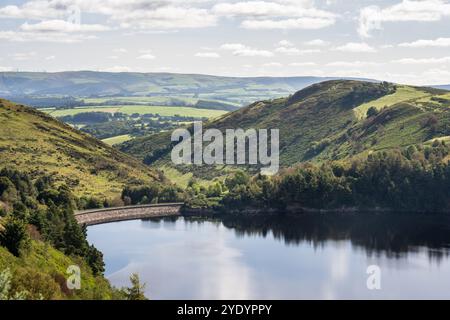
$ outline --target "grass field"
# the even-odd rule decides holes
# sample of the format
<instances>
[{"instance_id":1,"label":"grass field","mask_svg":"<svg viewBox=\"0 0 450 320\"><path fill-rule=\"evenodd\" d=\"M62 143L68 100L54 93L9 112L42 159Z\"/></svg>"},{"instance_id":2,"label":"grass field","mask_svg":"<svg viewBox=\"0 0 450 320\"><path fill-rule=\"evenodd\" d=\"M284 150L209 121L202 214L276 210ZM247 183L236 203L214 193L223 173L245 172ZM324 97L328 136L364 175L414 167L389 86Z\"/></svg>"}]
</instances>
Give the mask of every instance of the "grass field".
<instances>
[{"instance_id":1,"label":"grass field","mask_svg":"<svg viewBox=\"0 0 450 320\"><path fill-rule=\"evenodd\" d=\"M177 168L170 167L166 165L164 165L159 168L163 171L163 172L165 176L166 177L173 183L183 188L185 188L188 186L189 182L193 177L193 173L191 172L187 173L183 173L176 169ZM213 181L199 178L196 178L196 181L200 186L207 187L213 184ZM218 177L219 179L224 180L224 177Z\"/></svg>"},{"instance_id":2,"label":"grass field","mask_svg":"<svg viewBox=\"0 0 450 320\"><path fill-rule=\"evenodd\" d=\"M391 106L397 103L404 102L408 101L432 96L432 94L425 92L413 87L407 86L398 86L396 92L392 94L384 96L376 100L366 103L362 104L354 109L355 116L360 120L366 118L367 111L372 106L379 110L386 106Z\"/></svg>"},{"instance_id":3,"label":"grass field","mask_svg":"<svg viewBox=\"0 0 450 320\"><path fill-rule=\"evenodd\" d=\"M158 104L167 105L172 99L176 99L191 104L195 104L198 100L197 98L177 96L170 97L162 96L154 96L150 97L142 96L134 96L130 97L115 97L93 98L86 98L82 101L87 104L107 104L112 102L112 101L125 104L129 103L132 104L153 104L157 105Z\"/></svg>"},{"instance_id":4,"label":"grass field","mask_svg":"<svg viewBox=\"0 0 450 320\"><path fill-rule=\"evenodd\" d=\"M102 141L107 144L112 146L113 145L121 143L132 139L132 136L128 135L119 135L121 136L117 136L104 139Z\"/></svg>"},{"instance_id":5,"label":"grass field","mask_svg":"<svg viewBox=\"0 0 450 320\"><path fill-rule=\"evenodd\" d=\"M69 115L73 115L84 112L107 112L112 113L121 112L130 115L134 113L143 114L158 114L161 116L174 116L176 115L190 117L197 117L216 118L228 112L220 110L199 109L190 107L152 106L125 105L120 106L102 106L82 107L78 107L70 109L58 110L44 110L54 117L60 117Z\"/></svg>"}]
</instances>

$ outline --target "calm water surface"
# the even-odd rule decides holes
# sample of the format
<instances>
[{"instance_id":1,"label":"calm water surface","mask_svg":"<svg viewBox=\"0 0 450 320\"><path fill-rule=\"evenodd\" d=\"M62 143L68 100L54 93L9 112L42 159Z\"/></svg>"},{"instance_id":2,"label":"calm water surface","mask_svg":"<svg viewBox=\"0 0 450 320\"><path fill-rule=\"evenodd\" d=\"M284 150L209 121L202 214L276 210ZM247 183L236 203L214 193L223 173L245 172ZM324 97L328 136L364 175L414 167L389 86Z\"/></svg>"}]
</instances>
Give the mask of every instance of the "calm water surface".
<instances>
[{"instance_id":1,"label":"calm water surface","mask_svg":"<svg viewBox=\"0 0 450 320\"><path fill-rule=\"evenodd\" d=\"M106 265L106 275L116 287L129 285L129 275L136 271L147 285L146 294L153 299L338 299L367 298L371 299L418 298L450 298L450 218L438 216L379 215L371 214L343 215L304 215L297 217L272 217L224 218L216 221L181 218L127 221L88 227L88 240L103 252ZM371 265L378 265L381 271L381 290L367 290L367 267Z\"/></svg>"}]
</instances>

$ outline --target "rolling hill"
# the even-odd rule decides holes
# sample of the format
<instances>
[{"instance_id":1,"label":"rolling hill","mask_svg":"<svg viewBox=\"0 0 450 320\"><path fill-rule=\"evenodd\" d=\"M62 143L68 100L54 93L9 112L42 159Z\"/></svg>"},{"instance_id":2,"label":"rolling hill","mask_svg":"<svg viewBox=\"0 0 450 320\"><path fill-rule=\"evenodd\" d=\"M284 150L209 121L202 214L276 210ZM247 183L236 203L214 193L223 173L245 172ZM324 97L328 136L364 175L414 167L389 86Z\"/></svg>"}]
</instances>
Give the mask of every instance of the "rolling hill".
<instances>
[{"instance_id":1,"label":"rolling hill","mask_svg":"<svg viewBox=\"0 0 450 320\"><path fill-rule=\"evenodd\" d=\"M434 87L439 89L450 90L450 84L446 85L442 85L434 86Z\"/></svg>"},{"instance_id":2,"label":"rolling hill","mask_svg":"<svg viewBox=\"0 0 450 320\"><path fill-rule=\"evenodd\" d=\"M352 157L363 156L373 152L424 143L438 137L446 137L450 135L450 93L443 90L392 84L345 80L333 80L312 85L288 97L256 102L246 107L206 124L206 127L224 130L230 128L255 128L280 129L280 162L282 166L289 166L299 162L311 161L315 162L344 159ZM171 149L169 132L141 138L121 144L121 150L137 157L152 165L171 165L168 159ZM204 173L212 171L209 169L190 168Z\"/></svg>"},{"instance_id":3,"label":"rolling hill","mask_svg":"<svg viewBox=\"0 0 450 320\"><path fill-rule=\"evenodd\" d=\"M41 112L31 108L15 104L6 100L0 100L0 168L6 167L15 168L28 173L35 177L42 175L51 175L59 182L67 184L77 196L103 196L107 197L119 195L124 185L141 181L150 181L159 179L157 173L133 158L88 135L76 130Z\"/></svg>"},{"instance_id":4,"label":"rolling hill","mask_svg":"<svg viewBox=\"0 0 450 320\"><path fill-rule=\"evenodd\" d=\"M212 107L223 110L230 110L234 105L243 106L257 100L286 96L309 85L332 78L304 77L225 77L205 75L158 73L115 73L84 71L71 72L49 73L40 72L0 72L0 96L10 100L34 106L75 105L80 102L79 97L86 103L137 104L148 103L169 105L175 103L190 103L199 108Z\"/></svg>"}]
</instances>

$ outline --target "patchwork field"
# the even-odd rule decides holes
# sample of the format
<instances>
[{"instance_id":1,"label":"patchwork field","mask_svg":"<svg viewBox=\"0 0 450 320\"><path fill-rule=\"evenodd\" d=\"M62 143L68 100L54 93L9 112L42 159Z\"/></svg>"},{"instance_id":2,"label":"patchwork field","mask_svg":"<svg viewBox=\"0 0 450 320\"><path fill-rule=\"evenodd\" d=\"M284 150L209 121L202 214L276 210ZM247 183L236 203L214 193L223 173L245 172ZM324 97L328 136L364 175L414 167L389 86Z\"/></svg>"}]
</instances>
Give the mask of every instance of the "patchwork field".
<instances>
[{"instance_id":1,"label":"patchwork field","mask_svg":"<svg viewBox=\"0 0 450 320\"><path fill-rule=\"evenodd\" d=\"M125 135L121 135L109 138L103 139L102 141L107 144L112 146L113 145L121 143L132 139L133 137L127 134Z\"/></svg>"},{"instance_id":2,"label":"patchwork field","mask_svg":"<svg viewBox=\"0 0 450 320\"><path fill-rule=\"evenodd\" d=\"M45 109L44 111L54 117L59 117L87 112L103 112L114 113L118 112L130 115L135 113L140 114L158 114L161 116L176 116L174 115L182 116L203 118L201 117L210 118L215 118L227 113L227 111L219 110L201 109L189 107L161 106L151 106L129 105L121 105L117 106L101 106L79 107L68 109L54 110L56 109Z\"/></svg>"}]
</instances>

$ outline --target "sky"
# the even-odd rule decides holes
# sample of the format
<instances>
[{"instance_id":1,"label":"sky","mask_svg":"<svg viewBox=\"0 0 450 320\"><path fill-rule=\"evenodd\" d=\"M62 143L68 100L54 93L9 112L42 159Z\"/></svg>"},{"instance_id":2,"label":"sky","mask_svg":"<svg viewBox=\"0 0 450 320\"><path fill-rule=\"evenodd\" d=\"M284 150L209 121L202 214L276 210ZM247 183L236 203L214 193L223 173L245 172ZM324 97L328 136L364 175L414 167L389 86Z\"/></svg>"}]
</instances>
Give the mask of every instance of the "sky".
<instances>
[{"instance_id":1,"label":"sky","mask_svg":"<svg viewBox=\"0 0 450 320\"><path fill-rule=\"evenodd\" d=\"M450 84L450 0L271 0L0 0L0 71L51 71L86 70L116 72L166 72L207 74L229 76L317 76L362 77L416 85Z\"/></svg>"}]
</instances>

